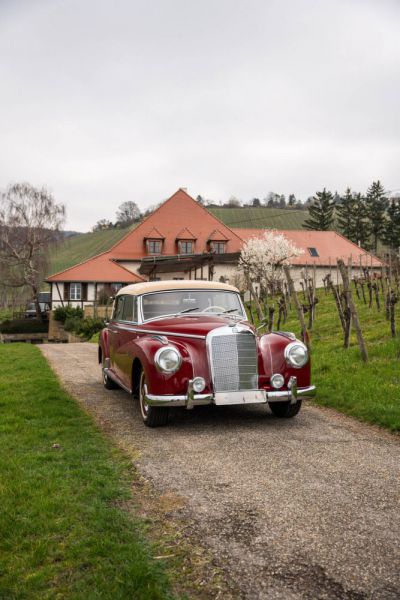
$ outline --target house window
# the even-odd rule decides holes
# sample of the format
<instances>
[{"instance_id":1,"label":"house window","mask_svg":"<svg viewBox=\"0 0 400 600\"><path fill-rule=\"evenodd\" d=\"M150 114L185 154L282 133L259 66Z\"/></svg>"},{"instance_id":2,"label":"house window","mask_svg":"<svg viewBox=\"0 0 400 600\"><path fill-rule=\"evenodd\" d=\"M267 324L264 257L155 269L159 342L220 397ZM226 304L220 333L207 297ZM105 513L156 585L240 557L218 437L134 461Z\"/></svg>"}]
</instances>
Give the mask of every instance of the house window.
<instances>
[{"instance_id":1,"label":"house window","mask_svg":"<svg viewBox=\"0 0 400 600\"><path fill-rule=\"evenodd\" d=\"M192 241L179 241L179 253L182 254L193 254L194 252L194 242Z\"/></svg>"},{"instance_id":2,"label":"house window","mask_svg":"<svg viewBox=\"0 0 400 600\"><path fill-rule=\"evenodd\" d=\"M225 253L226 246L226 242L216 241L217 242L212 242L212 250L217 254L221 254Z\"/></svg>"},{"instance_id":3,"label":"house window","mask_svg":"<svg viewBox=\"0 0 400 600\"><path fill-rule=\"evenodd\" d=\"M70 295L69 299L72 301L80 301L82 298L82 284L80 283L71 283L70 286Z\"/></svg>"},{"instance_id":4,"label":"house window","mask_svg":"<svg viewBox=\"0 0 400 600\"><path fill-rule=\"evenodd\" d=\"M308 249L310 256L315 257L319 257L319 255L317 249L314 247L309 247Z\"/></svg>"},{"instance_id":5,"label":"house window","mask_svg":"<svg viewBox=\"0 0 400 600\"><path fill-rule=\"evenodd\" d=\"M162 241L160 240L147 240L147 248L148 254L155 255L160 254L162 250Z\"/></svg>"}]
</instances>

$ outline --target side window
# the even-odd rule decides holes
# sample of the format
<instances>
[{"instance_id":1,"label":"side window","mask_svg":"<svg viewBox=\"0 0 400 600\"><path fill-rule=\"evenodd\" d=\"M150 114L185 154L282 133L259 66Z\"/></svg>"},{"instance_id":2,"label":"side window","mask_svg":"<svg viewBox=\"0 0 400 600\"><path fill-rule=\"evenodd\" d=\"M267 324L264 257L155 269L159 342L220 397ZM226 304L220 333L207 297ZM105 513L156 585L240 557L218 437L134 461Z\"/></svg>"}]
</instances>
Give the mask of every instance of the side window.
<instances>
[{"instance_id":1,"label":"side window","mask_svg":"<svg viewBox=\"0 0 400 600\"><path fill-rule=\"evenodd\" d=\"M117 296L114 307L113 316L113 320L121 320L122 318L123 311L124 305L124 301L126 297L127 296Z\"/></svg>"},{"instance_id":2,"label":"side window","mask_svg":"<svg viewBox=\"0 0 400 600\"><path fill-rule=\"evenodd\" d=\"M125 300L123 305L122 314L122 320L131 322L135 319L133 319L134 298L133 296L127 295L128 296L124 296Z\"/></svg>"}]
</instances>

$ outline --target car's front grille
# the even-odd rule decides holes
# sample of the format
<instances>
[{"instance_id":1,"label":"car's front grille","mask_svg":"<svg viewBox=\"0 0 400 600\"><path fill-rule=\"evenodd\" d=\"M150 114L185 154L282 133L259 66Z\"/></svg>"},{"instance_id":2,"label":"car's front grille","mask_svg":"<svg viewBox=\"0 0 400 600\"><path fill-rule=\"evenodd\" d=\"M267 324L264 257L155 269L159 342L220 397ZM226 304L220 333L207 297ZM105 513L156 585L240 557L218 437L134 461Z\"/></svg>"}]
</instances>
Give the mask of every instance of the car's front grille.
<instances>
[{"instance_id":1,"label":"car's front grille","mask_svg":"<svg viewBox=\"0 0 400 600\"><path fill-rule=\"evenodd\" d=\"M211 335L210 352L211 370L213 379L214 391L233 391L254 389L258 388L257 352L255 337L252 332L247 330L239 333L215 334L213 331Z\"/></svg>"}]
</instances>

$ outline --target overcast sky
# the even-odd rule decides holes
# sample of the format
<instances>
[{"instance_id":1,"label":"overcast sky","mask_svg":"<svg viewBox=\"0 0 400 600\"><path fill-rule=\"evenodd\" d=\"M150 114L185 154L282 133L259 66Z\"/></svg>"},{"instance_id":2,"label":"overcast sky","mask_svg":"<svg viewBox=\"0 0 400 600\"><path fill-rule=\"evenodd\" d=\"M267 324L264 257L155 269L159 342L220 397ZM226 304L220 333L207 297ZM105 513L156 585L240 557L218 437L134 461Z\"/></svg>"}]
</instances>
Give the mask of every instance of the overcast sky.
<instances>
[{"instance_id":1,"label":"overcast sky","mask_svg":"<svg viewBox=\"0 0 400 600\"><path fill-rule=\"evenodd\" d=\"M381 179L387 190L400 188L400 0L124 0L0 0L0 188L19 180L49 187L58 201L66 203L69 229L89 230L100 217L114 220L118 204L133 199L143 209L168 197L179 187L187 187L190 194L223 201L234 195L245 201L274 191L306 198L324 186L340 192L348 185L363 192L373 179Z\"/></svg>"}]
</instances>

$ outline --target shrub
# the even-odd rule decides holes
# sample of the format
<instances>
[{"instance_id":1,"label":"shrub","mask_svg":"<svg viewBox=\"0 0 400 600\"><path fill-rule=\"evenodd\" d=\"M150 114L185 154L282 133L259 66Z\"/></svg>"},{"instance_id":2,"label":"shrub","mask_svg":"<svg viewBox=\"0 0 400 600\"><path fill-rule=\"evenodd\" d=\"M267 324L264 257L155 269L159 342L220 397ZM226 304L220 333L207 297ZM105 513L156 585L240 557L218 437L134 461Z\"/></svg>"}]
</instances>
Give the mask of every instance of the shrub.
<instances>
[{"instance_id":1,"label":"shrub","mask_svg":"<svg viewBox=\"0 0 400 600\"><path fill-rule=\"evenodd\" d=\"M53 316L55 320L64 323L69 318L75 318L83 319L84 313L81 307L63 306L58 306L53 312Z\"/></svg>"},{"instance_id":2,"label":"shrub","mask_svg":"<svg viewBox=\"0 0 400 600\"><path fill-rule=\"evenodd\" d=\"M69 332L72 332L79 333L80 325L82 321L82 319L78 317L74 316L68 316L65 320L64 325L64 329Z\"/></svg>"},{"instance_id":3,"label":"shrub","mask_svg":"<svg viewBox=\"0 0 400 600\"><path fill-rule=\"evenodd\" d=\"M73 332L80 335L86 339L90 339L94 334L100 331L104 328L105 323L103 319L99 318L95 318L89 317L85 319L82 319L78 317L70 316L65 320L64 327L66 331Z\"/></svg>"},{"instance_id":4,"label":"shrub","mask_svg":"<svg viewBox=\"0 0 400 600\"><path fill-rule=\"evenodd\" d=\"M5 334L32 333L47 333L48 329L48 322L43 322L42 320L34 319L16 319L12 320L6 320L0 323L0 332Z\"/></svg>"}]
</instances>

